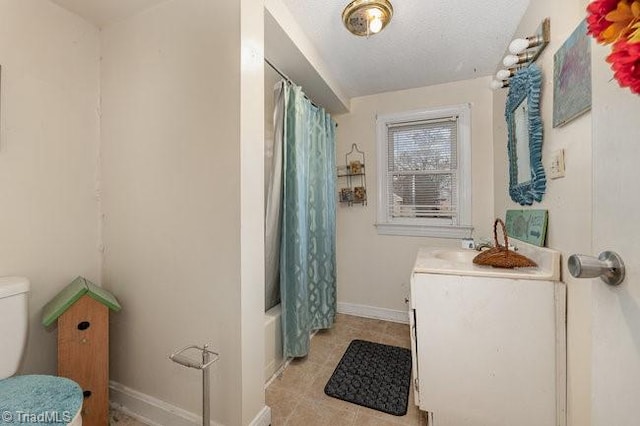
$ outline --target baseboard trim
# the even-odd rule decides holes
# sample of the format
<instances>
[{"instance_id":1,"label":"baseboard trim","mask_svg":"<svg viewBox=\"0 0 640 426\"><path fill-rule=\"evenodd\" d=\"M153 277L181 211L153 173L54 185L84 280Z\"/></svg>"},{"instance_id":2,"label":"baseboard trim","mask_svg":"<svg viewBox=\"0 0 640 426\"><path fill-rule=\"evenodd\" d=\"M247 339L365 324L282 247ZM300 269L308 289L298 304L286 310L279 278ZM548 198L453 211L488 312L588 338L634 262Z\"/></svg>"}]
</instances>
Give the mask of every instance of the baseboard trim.
<instances>
[{"instance_id":1,"label":"baseboard trim","mask_svg":"<svg viewBox=\"0 0 640 426\"><path fill-rule=\"evenodd\" d=\"M250 423L249 426L267 426L271 425L271 408L265 405L263 408Z\"/></svg>"},{"instance_id":2,"label":"baseboard trim","mask_svg":"<svg viewBox=\"0 0 640 426\"><path fill-rule=\"evenodd\" d=\"M400 323L407 324L409 323L408 311L401 311L369 306L349 303L337 303L337 309L338 313L383 320Z\"/></svg>"},{"instance_id":3,"label":"baseboard trim","mask_svg":"<svg viewBox=\"0 0 640 426\"><path fill-rule=\"evenodd\" d=\"M281 374L289 365L294 358L292 357L288 357L278 369L266 382L264 386L265 391Z\"/></svg>"},{"instance_id":4,"label":"baseboard trim","mask_svg":"<svg viewBox=\"0 0 640 426\"><path fill-rule=\"evenodd\" d=\"M110 406L126 415L146 424L152 426L201 426L203 417L151 396L135 390L114 381L109 381L110 393ZM271 423L271 408L265 405L262 409L249 424L249 426L269 426ZM211 426L224 426L214 421L211 421Z\"/></svg>"},{"instance_id":5,"label":"baseboard trim","mask_svg":"<svg viewBox=\"0 0 640 426\"><path fill-rule=\"evenodd\" d=\"M123 385L117 382L110 381L109 385L110 389L110 405L115 409L133 418L151 426L197 426L202 425L202 417L198 415L151 396L138 391ZM223 426L221 424L211 421L211 426ZM255 423L255 425L263 425L263 423Z\"/></svg>"}]
</instances>

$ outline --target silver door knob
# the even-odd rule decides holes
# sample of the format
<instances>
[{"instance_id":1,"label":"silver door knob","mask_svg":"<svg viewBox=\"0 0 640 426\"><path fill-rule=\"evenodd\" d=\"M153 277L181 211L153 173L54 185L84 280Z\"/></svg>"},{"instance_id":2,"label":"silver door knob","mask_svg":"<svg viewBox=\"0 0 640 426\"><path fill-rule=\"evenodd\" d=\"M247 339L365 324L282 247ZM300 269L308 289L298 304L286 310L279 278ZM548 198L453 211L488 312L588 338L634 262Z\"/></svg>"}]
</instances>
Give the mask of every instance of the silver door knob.
<instances>
[{"instance_id":1,"label":"silver door knob","mask_svg":"<svg viewBox=\"0 0 640 426\"><path fill-rule=\"evenodd\" d=\"M623 282L625 275L625 267L621 257L617 253L610 251L605 251L600 254L598 258L590 256L577 254L571 255L568 260L568 266L570 274L576 278L593 278L600 277L606 283L613 286L618 285Z\"/></svg>"}]
</instances>

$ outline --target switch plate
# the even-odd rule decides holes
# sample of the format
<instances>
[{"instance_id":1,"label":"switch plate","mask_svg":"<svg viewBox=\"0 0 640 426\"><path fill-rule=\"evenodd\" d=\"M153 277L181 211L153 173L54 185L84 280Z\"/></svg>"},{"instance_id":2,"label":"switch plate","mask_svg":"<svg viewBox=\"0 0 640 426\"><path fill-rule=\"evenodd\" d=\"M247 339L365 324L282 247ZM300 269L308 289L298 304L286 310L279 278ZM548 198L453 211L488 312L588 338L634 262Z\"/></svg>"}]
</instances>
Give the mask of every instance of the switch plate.
<instances>
[{"instance_id":1,"label":"switch plate","mask_svg":"<svg viewBox=\"0 0 640 426\"><path fill-rule=\"evenodd\" d=\"M551 156L549 167L549 177L552 179L561 178L565 176L564 149L559 149L561 150L554 151Z\"/></svg>"}]
</instances>

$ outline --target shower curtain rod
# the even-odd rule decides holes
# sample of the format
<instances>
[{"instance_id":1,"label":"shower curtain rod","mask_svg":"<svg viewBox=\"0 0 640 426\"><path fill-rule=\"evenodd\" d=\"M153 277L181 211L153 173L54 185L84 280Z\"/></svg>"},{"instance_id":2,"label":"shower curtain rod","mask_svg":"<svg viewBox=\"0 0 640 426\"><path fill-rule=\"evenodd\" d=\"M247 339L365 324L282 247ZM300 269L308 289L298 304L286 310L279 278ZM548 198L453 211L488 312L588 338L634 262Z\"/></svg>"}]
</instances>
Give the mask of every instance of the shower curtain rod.
<instances>
[{"instance_id":1,"label":"shower curtain rod","mask_svg":"<svg viewBox=\"0 0 640 426\"><path fill-rule=\"evenodd\" d=\"M264 58L264 62L268 64L271 68L290 84L296 84L290 78L279 69L270 61L265 57ZM305 93L304 97L311 102L311 103L314 107L319 108L317 104L315 104Z\"/></svg>"},{"instance_id":2,"label":"shower curtain rod","mask_svg":"<svg viewBox=\"0 0 640 426\"><path fill-rule=\"evenodd\" d=\"M268 59L265 56L264 58L264 62L266 63L284 79L290 83L294 84L294 82L285 74L278 68Z\"/></svg>"}]
</instances>

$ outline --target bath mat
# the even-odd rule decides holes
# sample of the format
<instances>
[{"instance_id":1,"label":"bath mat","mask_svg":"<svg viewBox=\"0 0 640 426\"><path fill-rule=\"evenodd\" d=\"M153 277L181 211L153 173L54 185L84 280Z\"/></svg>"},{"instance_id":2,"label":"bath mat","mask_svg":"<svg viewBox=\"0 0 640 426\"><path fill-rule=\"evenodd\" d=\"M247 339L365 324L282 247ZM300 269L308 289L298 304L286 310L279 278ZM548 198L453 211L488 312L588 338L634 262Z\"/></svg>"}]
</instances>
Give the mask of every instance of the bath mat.
<instances>
[{"instance_id":1,"label":"bath mat","mask_svg":"<svg viewBox=\"0 0 640 426\"><path fill-rule=\"evenodd\" d=\"M350 344L324 389L325 394L332 397L397 416L406 415L410 388L412 363L409 349L360 340L353 340Z\"/></svg>"}]
</instances>

